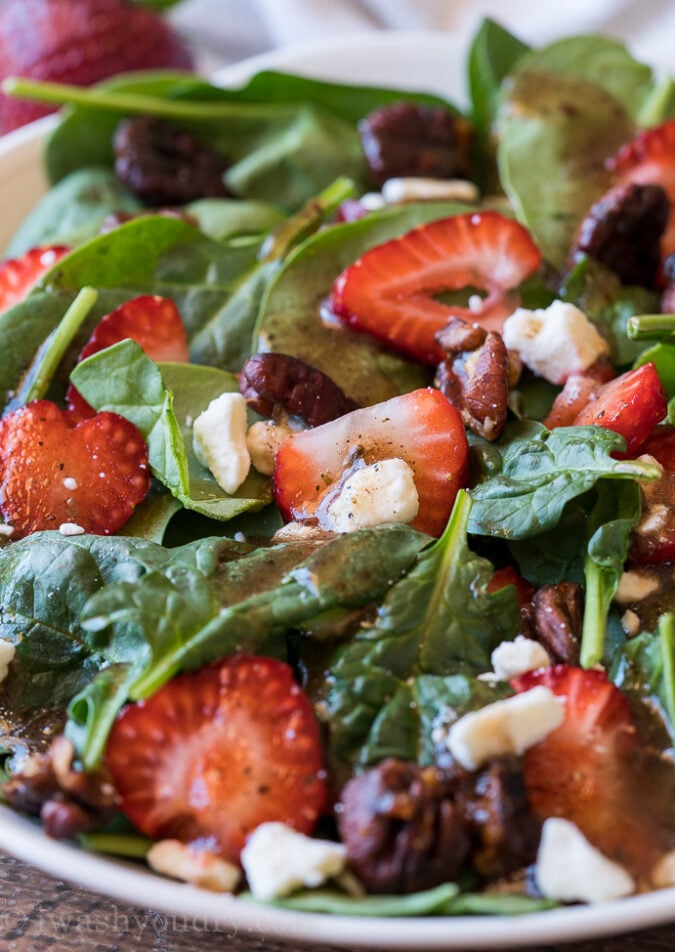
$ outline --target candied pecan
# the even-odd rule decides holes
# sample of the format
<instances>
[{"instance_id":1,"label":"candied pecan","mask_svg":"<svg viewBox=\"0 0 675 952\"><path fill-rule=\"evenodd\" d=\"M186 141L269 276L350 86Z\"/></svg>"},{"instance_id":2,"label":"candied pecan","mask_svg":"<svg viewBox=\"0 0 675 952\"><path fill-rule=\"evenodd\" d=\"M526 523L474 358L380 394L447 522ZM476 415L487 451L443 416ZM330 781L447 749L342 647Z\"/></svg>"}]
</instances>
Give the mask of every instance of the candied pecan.
<instances>
[{"instance_id":1,"label":"candied pecan","mask_svg":"<svg viewBox=\"0 0 675 952\"><path fill-rule=\"evenodd\" d=\"M482 331L484 337L478 346L449 355L437 368L435 385L458 409L465 425L473 432L490 441L497 439L501 434L506 423L508 408L509 376L509 360L507 350L500 334ZM465 339L471 342L477 341L480 335L466 333ZM454 329L445 339L460 339L461 335ZM436 340L443 341L442 332Z\"/></svg>"},{"instance_id":2,"label":"candied pecan","mask_svg":"<svg viewBox=\"0 0 675 952\"><path fill-rule=\"evenodd\" d=\"M365 159L373 182L380 187L386 180L394 177L469 178L471 169L470 154L472 128L468 121L441 107L420 106L409 102L401 101L379 107L359 122L358 127Z\"/></svg>"},{"instance_id":3,"label":"candied pecan","mask_svg":"<svg viewBox=\"0 0 675 952\"><path fill-rule=\"evenodd\" d=\"M30 755L22 769L3 785L2 792L11 806L30 815L41 816L48 834L56 837L71 836L107 822L116 812L117 796L105 770L88 773L73 769L74 747L63 735L58 735L45 753Z\"/></svg>"},{"instance_id":4,"label":"candied pecan","mask_svg":"<svg viewBox=\"0 0 675 952\"><path fill-rule=\"evenodd\" d=\"M666 193L661 186L654 184L643 185L630 183L612 189L600 198L591 208L579 229L573 244L571 257L574 262L582 253L598 261L617 275L623 283L653 287L657 285L661 256L660 241L668 223L670 204Z\"/></svg>"},{"instance_id":5,"label":"candied pecan","mask_svg":"<svg viewBox=\"0 0 675 952\"><path fill-rule=\"evenodd\" d=\"M309 426L317 426L350 412L358 407L326 374L295 357L277 353L260 353L252 356L244 363L239 380L240 392L258 413L272 417L276 408L282 408L288 415L301 417Z\"/></svg>"},{"instance_id":6,"label":"candied pecan","mask_svg":"<svg viewBox=\"0 0 675 952\"><path fill-rule=\"evenodd\" d=\"M349 863L369 891L376 893L407 893L432 887L455 878L468 856L470 847L468 826L460 805L454 801L443 771L435 767L426 768L390 758L363 774L350 780L343 790L339 806L338 821L341 838L346 845Z\"/></svg>"},{"instance_id":7,"label":"candied pecan","mask_svg":"<svg viewBox=\"0 0 675 952\"><path fill-rule=\"evenodd\" d=\"M113 141L116 174L127 187L150 206L182 205L202 197L226 197L229 193L222 179L228 165L226 159L210 147L199 141L189 132L162 119L141 116L123 120L116 129Z\"/></svg>"},{"instance_id":8,"label":"candied pecan","mask_svg":"<svg viewBox=\"0 0 675 952\"><path fill-rule=\"evenodd\" d=\"M532 600L532 619L535 636L544 646L556 663L579 664L580 640L583 617L583 594L580 585L570 582L561 583L542 586L535 594Z\"/></svg>"},{"instance_id":9,"label":"candied pecan","mask_svg":"<svg viewBox=\"0 0 675 952\"><path fill-rule=\"evenodd\" d=\"M474 789L465 806L465 813L471 824L475 842L472 852L472 863L474 870L485 880L495 880L526 866L534 861L539 840L541 826L529 808L519 761L511 758L499 758L491 761L476 777Z\"/></svg>"}]
</instances>

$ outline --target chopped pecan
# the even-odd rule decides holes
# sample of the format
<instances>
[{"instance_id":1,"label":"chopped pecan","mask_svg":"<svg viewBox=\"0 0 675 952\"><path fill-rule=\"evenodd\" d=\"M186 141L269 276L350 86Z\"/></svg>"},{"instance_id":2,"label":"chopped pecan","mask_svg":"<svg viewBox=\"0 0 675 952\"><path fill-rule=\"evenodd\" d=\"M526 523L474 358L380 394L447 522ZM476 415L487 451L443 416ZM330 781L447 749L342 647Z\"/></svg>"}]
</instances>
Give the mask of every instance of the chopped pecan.
<instances>
[{"instance_id":1,"label":"chopped pecan","mask_svg":"<svg viewBox=\"0 0 675 952\"><path fill-rule=\"evenodd\" d=\"M127 187L150 206L183 205L200 197L227 197L229 193L222 178L228 166L226 159L209 146L199 141L188 131L156 117L140 116L122 120L115 132L113 140L116 174Z\"/></svg>"},{"instance_id":2,"label":"chopped pecan","mask_svg":"<svg viewBox=\"0 0 675 952\"><path fill-rule=\"evenodd\" d=\"M468 826L460 805L454 801L443 771L434 767L425 768L390 758L363 774L349 781L342 792L338 821L341 837L346 846L350 864L369 891L376 893L409 893L450 881L456 876L469 855L470 841Z\"/></svg>"},{"instance_id":3,"label":"chopped pecan","mask_svg":"<svg viewBox=\"0 0 675 952\"><path fill-rule=\"evenodd\" d=\"M60 734L45 753L31 755L27 760L23 769L3 785L2 792L12 807L30 815L41 816L47 834L57 838L71 836L107 822L116 812L117 795L107 773L103 770L87 773L73 768L74 749L72 743Z\"/></svg>"},{"instance_id":4,"label":"chopped pecan","mask_svg":"<svg viewBox=\"0 0 675 952\"><path fill-rule=\"evenodd\" d=\"M240 391L252 407L263 416L273 416L276 409L282 409L291 416L300 416L310 427L318 426L358 408L358 404L345 395L341 388L321 371L292 356L276 353L260 353L252 356L245 362L240 375Z\"/></svg>"},{"instance_id":5,"label":"chopped pecan","mask_svg":"<svg viewBox=\"0 0 675 952\"><path fill-rule=\"evenodd\" d=\"M579 229L572 248L572 262L583 253L598 261L617 275L623 283L653 287L657 286L661 257L661 238L666 229L671 207L666 193L660 185L630 183L613 188L599 199L591 208Z\"/></svg>"},{"instance_id":6,"label":"chopped pecan","mask_svg":"<svg viewBox=\"0 0 675 952\"><path fill-rule=\"evenodd\" d=\"M437 336L439 343L444 341L459 347L461 343L476 344L458 352L450 351L447 359L438 366L435 383L440 390L458 409L465 425L473 432L490 441L497 439L503 431L507 417L510 367L507 350L501 335L466 325L467 331L458 329L455 322L451 322L451 327Z\"/></svg>"},{"instance_id":7,"label":"chopped pecan","mask_svg":"<svg viewBox=\"0 0 675 952\"><path fill-rule=\"evenodd\" d=\"M570 582L562 582L555 584L542 586L535 594L532 600L532 619L535 637L542 643L556 663L578 664L579 660L581 631L583 619L583 594L580 585Z\"/></svg>"},{"instance_id":8,"label":"chopped pecan","mask_svg":"<svg viewBox=\"0 0 675 952\"><path fill-rule=\"evenodd\" d=\"M470 155L473 132L469 122L442 107L420 106L410 102L401 101L379 107L359 122L359 130L363 151L372 181L380 187L389 178L406 177L425 177L441 179L470 178L471 164Z\"/></svg>"}]
</instances>

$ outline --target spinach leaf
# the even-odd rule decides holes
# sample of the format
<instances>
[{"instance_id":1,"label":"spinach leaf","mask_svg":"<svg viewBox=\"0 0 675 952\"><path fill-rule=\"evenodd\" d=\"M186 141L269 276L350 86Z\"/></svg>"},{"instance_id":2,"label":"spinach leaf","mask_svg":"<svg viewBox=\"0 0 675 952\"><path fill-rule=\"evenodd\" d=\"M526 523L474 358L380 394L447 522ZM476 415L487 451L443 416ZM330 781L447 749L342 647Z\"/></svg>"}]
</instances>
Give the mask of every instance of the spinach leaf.
<instances>
[{"instance_id":1,"label":"spinach leaf","mask_svg":"<svg viewBox=\"0 0 675 952\"><path fill-rule=\"evenodd\" d=\"M99 766L103 756L108 735L115 719L127 699L129 686L136 673L131 664L116 664L105 668L96 675L92 681L71 700L68 706L68 718L64 730L65 734L72 742L85 770L94 770Z\"/></svg>"},{"instance_id":2,"label":"spinach leaf","mask_svg":"<svg viewBox=\"0 0 675 952\"><path fill-rule=\"evenodd\" d=\"M383 895L351 896L336 889L325 888L299 891L286 898L274 900L269 905L297 911L335 915L399 917L444 914L447 906L457 896L458 886L452 883L446 883L431 889L405 895ZM240 897L246 901L253 901L247 893Z\"/></svg>"},{"instance_id":3,"label":"spinach leaf","mask_svg":"<svg viewBox=\"0 0 675 952\"><path fill-rule=\"evenodd\" d=\"M234 237L266 233L284 221L284 216L277 206L267 202L237 199L207 198L191 202L184 206L184 211L196 220L200 231L213 240L221 242Z\"/></svg>"},{"instance_id":4,"label":"spinach leaf","mask_svg":"<svg viewBox=\"0 0 675 952\"><path fill-rule=\"evenodd\" d=\"M20 255L31 248L51 244L62 244L73 247L97 235L106 216L113 212L136 212L141 206L137 198L131 194L110 169L100 168L79 168L50 189L34 206L15 233L6 251L6 256L11 257Z\"/></svg>"},{"instance_id":5,"label":"spinach leaf","mask_svg":"<svg viewBox=\"0 0 675 952\"><path fill-rule=\"evenodd\" d=\"M586 537L586 525L587 513L582 501L584 496L567 503L558 522L554 528L525 538L509 540L508 545L522 575L536 587L567 581L583 584Z\"/></svg>"},{"instance_id":6,"label":"spinach leaf","mask_svg":"<svg viewBox=\"0 0 675 952\"><path fill-rule=\"evenodd\" d=\"M57 532L43 532L15 542L0 551L0 636L16 645L16 655L12 675L4 686L4 696L9 710L18 711L63 705L93 677L100 665L103 651L110 660L132 658L139 647L138 632L129 626L119 626L114 640L104 643L90 635L80 624L81 612L89 597L108 583L137 579L143 570L134 557L138 547L149 543L121 537L80 536L68 538Z\"/></svg>"},{"instance_id":7,"label":"spinach leaf","mask_svg":"<svg viewBox=\"0 0 675 952\"><path fill-rule=\"evenodd\" d=\"M181 502L169 493L161 490L156 484L151 487L151 491L135 509L131 517L123 526L123 535L132 536L159 544L163 542L169 525L175 514L183 508Z\"/></svg>"},{"instance_id":8,"label":"spinach leaf","mask_svg":"<svg viewBox=\"0 0 675 952\"><path fill-rule=\"evenodd\" d=\"M316 548L298 544L261 549L210 574L194 562L170 558L164 566L151 570L140 580L108 586L89 601L83 613L83 626L92 633L134 625L142 630L151 656L129 691L134 700L151 694L181 668L192 668L238 650L260 651L279 656L285 654L284 634L331 609L361 607L381 598L393 582L406 571L429 538L405 526L391 525L340 536Z\"/></svg>"},{"instance_id":9,"label":"spinach leaf","mask_svg":"<svg viewBox=\"0 0 675 952\"><path fill-rule=\"evenodd\" d=\"M185 507L212 518L227 520L251 508L258 508L271 501L270 481L253 471L234 495L225 493L208 470L198 461L193 449L191 423L214 399L224 392L239 391L235 376L215 368L189 364L164 364L161 370L134 341L125 340L91 356L76 366L71 379L84 398L98 411L116 412L136 425L147 441L149 464L153 473Z\"/></svg>"},{"instance_id":10,"label":"spinach leaf","mask_svg":"<svg viewBox=\"0 0 675 952\"><path fill-rule=\"evenodd\" d=\"M629 550L631 531L640 517L641 507L640 489L635 482L608 483L602 480L596 487L596 501L586 520L586 535L588 540L584 567L585 575L585 602L581 646L581 667L593 667L602 661L609 610L619 582Z\"/></svg>"},{"instance_id":11,"label":"spinach leaf","mask_svg":"<svg viewBox=\"0 0 675 952\"><path fill-rule=\"evenodd\" d=\"M472 676L489 668L491 650L503 640L514 636L520 623L514 588L509 586L491 595L486 587L494 571L490 563L469 551L465 536L471 502L469 495L460 491L444 535L422 554L410 572L390 589L379 608L374 623L355 632L349 643L339 650L326 678L324 704L334 753L344 760L366 766L390 755L429 763L429 726L442 707L458 712L479 706L494 698L494 690Z\"/></svg>"},{"instance_id":12,"label":"spinach leaf","mask_svg":"<svg viewBox=\"0 0 675 952\"><path fill-rule=\"evenodd\" d=\"M647 697L660 712L671 738L675 743L675 614L667 613L660 618L657 633L644 632L627 640L620 651L616 655L610 669L610 678L622 689Z\"/></svg>"},{"instance_id":13,"label":"spinach leaf","mask_svg":"<svg viewBox=\"0 0 675 952\"><path fill-rule=\"evenodd\" d=\"M591 489L599 479L657 479L659 472L658 466L638 460L614 460L610 454L625 448L623 438L609 430L597 427L563 427L550 431L538 423L523 421L508 425L501 439L490 447L491 459L495 462L495 452L501 456L501 470L470 491L474 502L468 529L472 534L494 536L507 539L520 539L546 531L556 526L567 503Z\"/></svg>"},{"instance_id":14,"label":"spinach leaf","mask_svg":"<svg viewBox=\"0 0 675 952\"><path fill-rule=\"evenodd\" d=\"M467 211L467 207L451 203L418 203L372 213L359 221L328 228L303 243L288 259L271 283L263 301L256 329L257 349L289 354L307 362L331 376L350 396L363 405L371 405L428 383L429 375L426 368L385 350L369 335L353 331L338 321L322 318L322 307L338 274L371 247L398 236L424 222Z\"/></svg>"}]
</instances>

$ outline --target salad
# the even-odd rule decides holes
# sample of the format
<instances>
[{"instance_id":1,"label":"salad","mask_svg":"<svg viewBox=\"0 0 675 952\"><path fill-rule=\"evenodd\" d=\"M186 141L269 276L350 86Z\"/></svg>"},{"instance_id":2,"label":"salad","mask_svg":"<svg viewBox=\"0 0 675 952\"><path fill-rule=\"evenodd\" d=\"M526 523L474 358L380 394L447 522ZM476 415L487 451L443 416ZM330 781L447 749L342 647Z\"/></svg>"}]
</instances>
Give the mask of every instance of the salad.
<instances>
[{"instance_id":1,"label":"salad","mask_svg":"<svg viewBox=\"0 0 675 952\"><path fill-rule=\"evenodd\" d=\"M0 377L5 404L0 429L0 674L2 796L13 808L40 819L47 834L146 862L159 873L251 901L344 915L517 914L578 902L594 903L675 885L675 638L673 601L675 440L675 263L670 206L675 150L675 88L608 38L581 35L533 51L490 20L474 37L468 59L469 109L424 94L332 84L280 73L260 73L240 90L224 90L179 72L118 77L90 90L16 80L15 93L66 104L43 157L52 187L15 234L0 267Z\"/></svg>"}]
</instances>

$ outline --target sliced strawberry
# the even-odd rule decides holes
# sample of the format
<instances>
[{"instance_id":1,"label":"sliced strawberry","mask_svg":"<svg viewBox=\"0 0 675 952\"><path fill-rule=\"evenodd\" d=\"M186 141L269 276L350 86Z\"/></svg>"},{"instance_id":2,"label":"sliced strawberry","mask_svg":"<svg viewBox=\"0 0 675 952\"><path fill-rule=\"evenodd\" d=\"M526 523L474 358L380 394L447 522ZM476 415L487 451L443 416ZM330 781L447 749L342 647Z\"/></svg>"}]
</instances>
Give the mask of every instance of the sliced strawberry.
<instances>
[{"instance_id":1,"label":"sliced strawberry","mask_svg":"<svg viewBox=\"0 0 675 952\"><path fill-rule=\"evenodd\" d=\"M672 779L668 779L661 791L649 790L649 783L659 776L672 778L672 767L665 768L660 758L647 749L638 735L629 703L624 694L608 680L603 671L560 665L523 674L511 684L518 693L542 684L565 701L565 718L560 726L526 752L524 762L524 781L531 806L539 818L564 817L577 825L588 839L607 856L625 866L635 875L645 875L667 845L657 827L656 801L661 795L660 816L673 822ZM655 812L647 808L652 793Z\"/></svg>"},{"instance_id":2,"label":"sliced strawberry","mask_svg":"<svg viewBox=\"0 0 675 952\"><path fill-rule=\"evenodd\" d=\"M327 801L318 725L309 701L295 681L290 666L270 658L239 654L194 672L178 675L148 700L127 706L115 721L107 743L106 758L124 812L143 834L158 838L177 838L186 842L200 839L231 861L237 862L248 833L265 821L281 821L304 833L311 833Z\"/></svg>"},{"instance_id":3,"label":"sliced strawberry","mask_svg":"<svg viewBox=\"0 0 675 952\"><path fill-rule=\"evenodd\" d=\"M663 475L653 482L641 484L643 505L641 518L634 531L629 555L631 562L639 564L653 564L675 561L675 427L668 425L657 426L642 448L642 453L654 457L664 469Z\"/></svg>"},{"instance_id":4,"label":"sliced strawberry","mask_svg":"<svg viewBox=\"0 0 675 952\"><path fill-rule=\"evenodd\" d=\"M490 331L501 331L504 319L519 305L519 295L511 292L539 267L541 255L526 230L518 223L491 211L454 216L420 226L402 236L371 249L337 278L331 291L330 304L335 314L347 324L422 362L436 365L446 356L435 340L435 335L455 315ZM472 287L487 292L485 299L474 296L475 307L448 306L435 299L433 295Z\"/></svg>"},{"instance_id":5,"label":"sliced strawberry","mask_svg":"<svg viewBox=\"0 0 675 952\"><path fill-rule=\"evenodd\" d=\"M146 445L140 433L132 423L114 413L100 413L72 428L68 426L64 413L50 401L39 400L13 411L0 421L0 508L7 522L14 527L13 539L39 530L58 529L61 524L74 523L88 532L105 535L117 531L130 517L135 507L144 497L150 486Z\"/></svg>"},{"instance_id":6,"label":"sliced strawberry","mask_svg":"<svg viewBox=\"0 0 675 952\"><path fill-rule=\"evenodd\" d=\"M553 429L557 427L573 425L574 421L579 414L592 400L596 399L603 384L608 382L616 377L616 371L608 361L600 359L582 373L572 374L566 381L562 391L558 394L548 415L543 422L546 427Z\"/></svg>"},{"instance_id":7,"label":"sliced strawberry","mask_svg":"<svg viewBox=\"0 0 675 952\"><path fill-rule=\"evenodd\" d=\"M458 412L439 391L428 388L415 391L367 408L356 410L321 426L294 434L283 442L277 454L274 475L275 498L285 518L302 520L320 516L320 505L356 462L368 464L387 459L401 458L412 468L419 501L419 512L410 524L421 531L437 536L441 534L449 517L457 491L467 483L468 447L465 431Z\"/></svg>"},{"instance_id":8,"label":"sliced strawberry","mask_svg":"<svg viewBox=\"0 0 675 952\"><path fill-rule=\"evenodd\" d=\"M620 458L630 458L637 454L655 427L667 415L667 397L655 366L651 361L636 369L626 372L600 387L595 397L574 418L572 425L577 426L595 425L609 429L623 436L626 441L626 453L616 454Z\"/></svg>"},{"instance_id":9,"label":"sliced strawberry","mask_svg":"<svg viewBox=\"0 0 675 952\"><path fill-rule=\"evenodd\" d=\"M179 362L190 362L185 329L178 308L171 299L158 296L143 295L124 303L102 318L78 358L78 362L124 339L133 339L154 361ZM80 420L92 415L94 411L71 384L66 395L71 420Z\"/></svg>"},{"instance_id":10,"label":"sliced strawberry","mask_svg":"<svg viewBox=\"0 0 675 952\"><path fill-rule=\"evenodd\" d=\"M616 155L610 158L607 162L616 184L636 183L661 185L667 194L671 204L671 210L668 227L661 241L663 256L675 251L675 120L668 120L659 126L639 132L633 140L622 147Z\"/></svg>"},{"instance_id":11,"label":"sliced strawberry","mask_svg":"<svg viewBox=\"0 0 675 952\"><path fill-rule=\"evenodd\" d=\"M515 586L519 607L523 608L529 605L535 593L536 589L531 583L521 576L514 565L508 565L495 571L487 586L487 590L490 594L496 592L508 585Z\"/></svg>"},{"instance_id":12,"label":"sliced strawberry","mask_svg":"<svg viewBox=\"0 0 675 952\"><path fill-rule=\"evenodd\" d=\"M0 264L0 312L8 309L24 299L47 271L51 269L70 249L61 245L53 245L31 249L19 257L3 260Z\"/></svg>"}]
</instances>

